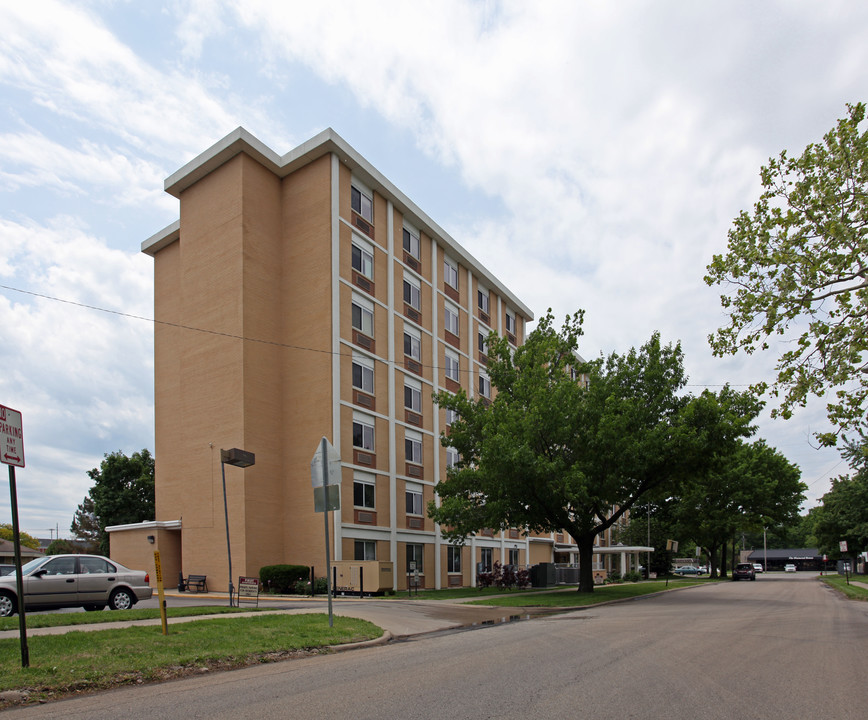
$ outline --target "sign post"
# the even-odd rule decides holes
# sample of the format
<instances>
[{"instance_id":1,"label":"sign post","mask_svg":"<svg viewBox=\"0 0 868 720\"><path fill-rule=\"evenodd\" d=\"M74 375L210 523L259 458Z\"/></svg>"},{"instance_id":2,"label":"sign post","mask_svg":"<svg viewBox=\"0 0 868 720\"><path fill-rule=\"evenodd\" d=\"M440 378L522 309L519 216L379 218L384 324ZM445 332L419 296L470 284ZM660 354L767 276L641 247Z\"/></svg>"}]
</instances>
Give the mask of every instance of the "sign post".
<instances>
[{"instance_id":1,"label":"sign post","mask_svg":"<svg viewBox=\"0 0 868 720\"><path fill-rule=\"evenodd\" d=\"M20 543L20 533L18 515L15 467L25 468L23 440L22 417L21 413L0 404L0 461L9 466L10 500L12 518L17 587L21 662L24 668L29 667L29 652L27 643L25 610L23 601L24 589Z\"/></svg>"},{"instance_id":2,"label":"sign post","mask_svg":"<svg viewBox=\"0 0 868 720\"><path fill-rule=\"evenodd\" d=\"M160 552L155 550L154 554L155 568L155 575L157 583L159 601L162 627L162 635L168 635L167 622L167 614L163 580L161 567Z\"/></svg>"},{"instance_id":3,"label":"sign post","mask_svg":"<svg viewBox=\"0 0 868 720\"><path fill-rule=\"evenodd\" d=\"M311 479L314 490L315 511L324 513L325 540L328 596L329 626L333 627L333 621L330 546L328 516L329 510L340 510L341 459L337 451L324 436L311 461ZM330 493L329 487L337 485Z\"/></svg>"}]
</instances>

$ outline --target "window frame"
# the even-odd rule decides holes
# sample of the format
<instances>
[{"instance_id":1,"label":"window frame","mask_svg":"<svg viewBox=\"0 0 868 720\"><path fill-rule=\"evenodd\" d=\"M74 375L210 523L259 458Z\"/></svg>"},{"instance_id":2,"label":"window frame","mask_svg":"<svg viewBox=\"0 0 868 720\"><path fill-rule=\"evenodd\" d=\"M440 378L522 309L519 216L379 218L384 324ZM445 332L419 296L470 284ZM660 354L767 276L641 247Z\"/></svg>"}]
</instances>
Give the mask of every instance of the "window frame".
<instances>
[{"instance_id":1,"label":"window frame","mask_svg":"<svg viewBox=\"0 0 868 720\"><path fill-rule=\"evenodd\" d=\"M446 465L447 471L457 466L457 465L460 460L460 455L457 449L451 446L446 446Z\"/></svg>"},{"instance_id":2,"label":"window frame","mask_svg":"<svg viewBox=\"0 0 868 720\"><path fill-rule=\"evenodd\" d=\"M359 296L354 293L351 302L351 327L367 337L374 338L374 304ZM366 318L370 327L366 329ZM359 323L357 326L357 314Z\"/></svg>"},{"instance_id":3,"label":"window frame","mask_svg":"<svg viewBox=\"0 0 868 720\"><path fill-rule=\"evenodd\" d=\"M376 427L374 418L362 414L354 413L353 417L352 434L352 439L353 447L371 453L375 453L376 447ZM357 425L360 430L361 444L357 444ZM368 440L370 444L370 448L365 444Z\"/></svg>"},{"instance_id":4,"label":"window frame","mask_svg":"<svg viewBox=\"0 0 868 720\"><path fill-rule=\"evenodd\" d=\"M352 357L352 377L351 381L352 387L368 394L374 395L374 362L368 358L354 353ZM360 385L356 383L356 368L359 368ZM366 378L369 379L369 387L364 386Z\"/></svg>"},{"instance_id":5,"label":"window frame","mask_svg":"<svg viewBox=\"0 0 868 720\"><path fill-rule=\"evenodd\" d=\"M419 231L404 223L402 230L402 246L404 251L411 257L417 260L421 260L421 235ZM415 240L415 252L413 251L414 247Z\"/></svg>"},{"instance_id":6,"label":"window frame","mask_svg":"<svg viewBox=\"0 0 868 720\"><path fill-rule=\"evenodd\" d=\"M358 539L354 541L354 561L376 561L377 557L377 542L374 540L360 540ZM362 550L361 554L359 551L360 547ZM372 555L374 557L368 557L368 555ZM368 552L370 549L372 552Z\"/></svg>"},{"instance_id":7,"label":"window frame","mask_svg":"<svg viewBox=\"0 0 868 720\"><path fill-rule=\"evenodd\" d=\"M462 547L455 545L447 545L447 573L454 574L458 574L462 573Z\"/></svg>"},{"instance_id":8,"label":"window frame","mask_svg":"<svg viewBox=\"0 0 868 720\"><path fill-rule=\"evenodd\" d=\"M415 570L420 574L424 574L424 544L420 543L411 543L407 542L405 547L406 549L406 568L409 571L411 561L416 563Z\"/></svg>"},{"instance_id":9,"label":"window frame","mask_svg":"<svg viewBox=\"0 0 868 720\"><path fill-rule=\"evenodd\" d=\"M367 278L373 281L374 259L374 250L372 245L353 233L351 247L351 265L352 269ZM358 268L356 264L356 253L357 249L360 262ZM368 260L368 272L365 271L366 264L364 261L367 256Z\"/></svg>"},{"instance_id":10,"label":"window frame","mask_svg":"<svg viewBox=\"0 0 868 720\"><path fill-rule=\"evenodd\" d=\"M404 355L418 362L421 362L421 333L417 333L414 329L405 325L404 330ZM408 345L408 339L411 352L407 353ZM418 352L414 354L413 350L418 350Z\"/></svg>"},{"instance_id":11,"label":"window frame","mask_svg":"<svg viewBox=\"0 0 868 720\"><path fill-rule=\"evenodd\" d=\"M490 378L484 373L480 371L478 382L478 391L480 396L489 399L491 398L491 385Z\"/></svg>"},{"instance_id":12,"label":"window frame","mask_svg":"<svg viewBox=\"0 0 868 720\"><path fill-rule=\"evenodd\" d=\"M353 479L353 499L354 507L369 510L376 510L376 483L374 479L356 475ZM357 487L362 488L361 495L362 503L356 502L359 498Z\"/></svg>"},{"instance_id":13,"label":"window frame","mask_svg":"<svg viewBox=\"0 0 868 720\"><path fill-rule=\"evenodd\" d=\"M516 336L517 335L516 330L517 326L515 313L510 310L511 309L506 309L505 314L505 328L507 333L511 335Z\"/></svg>"},{"instance_id":14,"label":"window frame","mask_svg":"<svg viewBox=\"0 0 868 720\"><path fill-rule=\"evenodd\" d=\"M444 357L444 374L445 378L452 380L457 383L460 383L460 357L457 353L445 348Z\"/></svg>"},{"instance_id":15,"label":"window frame","mask_svg":"<svg viewBox=\"0 0 868 720\"><path fill-rule=\"evenodd\" d=\"M405 429L404 444L405 442L405 461L412 464L423 465L423 439L422 434L409 429Z\"/></svg>"},{"instance_id":16,"label":"window frame","mask_svg":"<svg viewBox=\"0 0 868 720\"><path fill-rule=\"evenodd\" d=\"M424 491L422 485L407 482L405 486L405 514L413 516L423 516L424 508ZM418 498L418 512L416 511L417 505L416 499Z\"/></svg>"},{"instance_id":17,"label":"window frame","mask_svg":"<svg viewBox=\"0 0 868 720\"><path fill-rule=\"evenodd\" d=\"M457 291L459 290L459 283L458 264L449 257L444 257L444 284L450 287ZM454 275L454 283L451 281Z\"/></svg>"},{"instance_id":18,"label":"window frame","mask_svg":"<svg viewBox=\"0 0 868 720\"><path fill-rule=\"evenodd\" d=\"M490 316L490 291L483 287L479 286L477 289L477 303L478 307L485 315Z\"/></svg>"},{"instance_id":19,"label":"window frame","mask_svg":"<svg viewBox=\"0 0 868 720\"><path fill-rule=\"evenodd\" d=\"M404 381L404 408L413 412L421 414L422 410L422 383L411 378L405 376ZM409 398L410 404L407 403Z\"/></svg>"},{"instance_id":20,"label":"window frame","mask_svg":"<svg viewBox=\"0 0 868 720\"><path fill-rule=\"evenodd\" d=\"M482 567L482 572L492 572L493 568L493 548L487 547L480 547L480 564Z\"/></svg>"},{"instance_id":21,"label":"window frame","mask_svg":"<svg viewBox=\"0 0 868 720\"><path fill-rule=\"evenodd\" d=\"M357 214L369 223L373 224L373 193L354 179L351 182L351 210Z\"/></svg>"},{"instance_id":22,"label":"window frame","mask_svg":"<svg viewBox=\"0 0 868 720\"><path fill-rule=\"evenodd\" d=\"M459 311L455 306L450 303L444 303L444 327L447 332L449 332L457 337L460 337L459 329L460 327L460 316ZM450 320L454 318L454 322L450 325Z\"/></svg>"},{"instance_id":23,"label":"window frame","mask_svg":"<svg viewBox=\"0 0 868 720\"><path fill-rule=\"evenodd\" d=\"M421 312L421 282L409 273L405 273L403 280L403 299L405 304L417 311Z\"/></svg>"}]
</instances>

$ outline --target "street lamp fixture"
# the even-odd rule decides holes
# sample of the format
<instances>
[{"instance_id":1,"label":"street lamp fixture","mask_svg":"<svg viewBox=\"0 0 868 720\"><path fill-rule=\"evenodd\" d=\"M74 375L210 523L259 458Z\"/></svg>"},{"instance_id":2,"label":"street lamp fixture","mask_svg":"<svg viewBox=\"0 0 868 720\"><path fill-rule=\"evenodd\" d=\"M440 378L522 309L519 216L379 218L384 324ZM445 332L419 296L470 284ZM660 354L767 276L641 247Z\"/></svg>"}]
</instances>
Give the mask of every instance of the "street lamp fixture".
<instances>
[{"instance_id":1,"label":"street lamp fixture","mask_svg":"<svg viewBox=\"0 0 868 720\"><path fill-rule=\"evenodd\" d=\"M255 454L237 448L233 448L228 450L221 449L221 466L224 506L229 577L229 603L230 607L234 607L234 587L232 577L231 548L229 533L228 509L225 474L225 465L227 464L241 468L246 468L255 464Z\"/></svg>"}]
</instances>

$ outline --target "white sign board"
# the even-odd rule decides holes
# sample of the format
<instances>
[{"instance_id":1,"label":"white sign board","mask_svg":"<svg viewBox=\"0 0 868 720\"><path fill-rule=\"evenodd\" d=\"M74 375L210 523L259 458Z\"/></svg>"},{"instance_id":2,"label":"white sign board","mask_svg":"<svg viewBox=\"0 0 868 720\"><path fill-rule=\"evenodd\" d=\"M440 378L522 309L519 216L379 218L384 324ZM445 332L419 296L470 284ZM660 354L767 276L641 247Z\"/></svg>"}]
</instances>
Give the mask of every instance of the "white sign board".
<instances>
[{"instance_id":1,"label":"white sign board","mask_svg":"<svg viewBox=\"0 0 868 720\"><path fill-rule=\"evenodd\" d=\"M0 404L0 444L0 462L20 467L25 467L22 421L21 413Z\"/></svg>"},{"instance_id":2,"label":"white sign board","mask_svg":"<svg viewBox=\"0 0 868 720\"><path fill-rule=\"evenodd\" d=\"M846 540L844 540L839 542L839 550L842 552L847 552L848 550L848 544Z\"/></svg>"},{"instance_id":3,"label":"white sign board","mask_svg":"<svg viewBox=\"0 0 868 720\"><path fill-rule=\"evenodd\" d=\"M327 439L323 438L326 450L327 474L326 485L341 485L341 460L338 452ZM323 443L321 442L318 446L310 464L312 488L323 487L323 454L322 449Z\"/></svg>"}]
</instances>

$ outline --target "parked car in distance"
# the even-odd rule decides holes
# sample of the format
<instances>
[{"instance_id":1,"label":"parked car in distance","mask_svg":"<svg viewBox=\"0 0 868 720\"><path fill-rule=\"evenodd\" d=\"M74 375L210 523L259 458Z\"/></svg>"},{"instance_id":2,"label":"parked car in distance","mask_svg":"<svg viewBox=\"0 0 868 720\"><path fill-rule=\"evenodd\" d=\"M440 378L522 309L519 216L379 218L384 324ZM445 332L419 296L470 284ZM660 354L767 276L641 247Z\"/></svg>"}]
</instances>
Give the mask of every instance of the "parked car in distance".
<instances>
[{"instance_id":1,"label":"parked car in distance","mask_svg":"<svg viewBox=\"0 0 868 720\"><path fill-rule=\"evenodd\" d=\"M81 607L88 611L101 610L107 606L115 610L131 608L136 602L151 598L153 592L149 584L149 574L143 571L132 570L102 556L69 554L37 558L25 564L22 568L25 610L44 610L74 607ZM19 599L15 574L0 577L0 617L10 616L18 611Z\"/></svg>"},{"instance_id":2,"label":"parked car in distance","mask_svg":"<svg viewBox=\"0 0 868 720\"><path fill-rule=\"evenodd\" d=\"M699 566L700 575L701 574L709 573L708 568L706 565L701 565L703 566Z\"/></svg>"},{"instance_id":3,"label":"parked car in distance","mask_svg":"<svg viewBox=\"0 0 868 720\"><path fill-rule=\"evenodd\" d=\"M764 572L764 568L763 568L762 564L757 563L753 563L753 566L755 573L760 573Z\"/></svg>"},{"instance_id":4,"label":"parked car in distance","mask_svg":"<svg viewBox=\"0 0 868 720\"><path fill-rule=\"evenodd\" d=\"M753 564L749 563L738 563L732 573L732 580L734 581L742 579L747 579L753 581L756 579L756 575Z\"/></svg>"},{"instance_id":5,"label":"parked car in distance","mask_svg":"<svg viewBox=\"0 0 868 720\"><path fill-rule=\"evenodd\" d=\"M676 568L673 572L678 575L686 576L691 575L701 575L703 571L697 567L688 565Z\"/></svg>"},{"instance_id":6,"label":"parked car in distance","mask_svg":"<svg viewBox=\"0 0 868 720\"><path fill-rule=\"evenodd\" d=\"M796 566L793 564L786 564L784 567L784 571L788 573L791 572L796 572L797 570Z\"/></svg>"}]
</instances>

